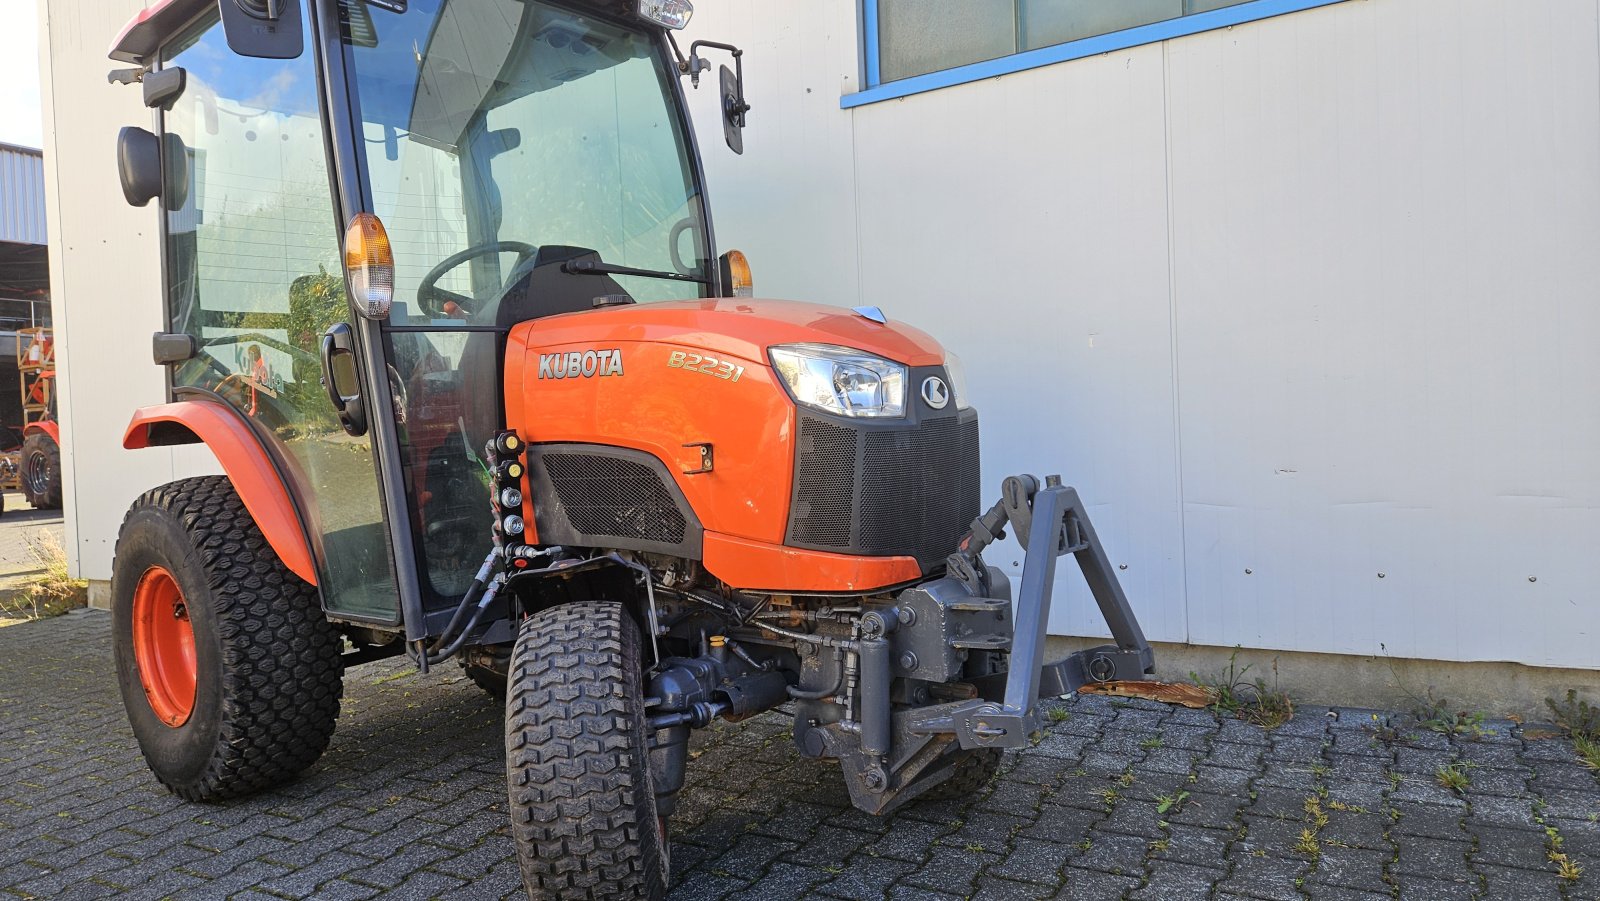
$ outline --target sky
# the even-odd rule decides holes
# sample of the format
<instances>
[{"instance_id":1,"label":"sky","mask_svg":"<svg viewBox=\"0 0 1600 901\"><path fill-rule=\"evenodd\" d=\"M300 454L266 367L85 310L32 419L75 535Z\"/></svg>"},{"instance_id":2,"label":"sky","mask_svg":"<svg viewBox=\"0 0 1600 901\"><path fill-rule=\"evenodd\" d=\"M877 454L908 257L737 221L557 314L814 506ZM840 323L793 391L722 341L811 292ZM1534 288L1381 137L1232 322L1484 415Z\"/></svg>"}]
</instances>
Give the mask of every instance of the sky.
<instances>
[{"instance_id":1,"label":"sky","mask_svg":"<svg viewBox=\"0 0 1600 901\"><path fill-rule=\"evenodd\" d=\"M37 148L43 144L40 97L38 36L39 32L37 0L0 0L0 85L6 86L0 93L0 141Z\"/></svg>"}]
</instances>

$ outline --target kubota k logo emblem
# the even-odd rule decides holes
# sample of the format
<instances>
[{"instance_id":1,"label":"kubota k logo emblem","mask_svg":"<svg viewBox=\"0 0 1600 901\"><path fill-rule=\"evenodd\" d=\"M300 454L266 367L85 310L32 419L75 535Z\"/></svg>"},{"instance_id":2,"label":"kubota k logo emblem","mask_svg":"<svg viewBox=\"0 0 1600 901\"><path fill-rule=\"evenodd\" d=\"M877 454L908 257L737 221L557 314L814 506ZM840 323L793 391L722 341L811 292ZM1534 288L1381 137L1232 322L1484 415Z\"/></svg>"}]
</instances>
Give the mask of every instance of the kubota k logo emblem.
<instances>
[{"instance_id":1,"label":"kubota k logo emblem","mask_svg":"<svg viewBox=\"0 0 1600 901\"><path fill-rule=\"evenodd\" d=\"M924 380L921 386L921 396L930 407L936 410L942 409L949 403L949 389L945 381L937 376L931 376Z\"/></svg>"}]
</instances>

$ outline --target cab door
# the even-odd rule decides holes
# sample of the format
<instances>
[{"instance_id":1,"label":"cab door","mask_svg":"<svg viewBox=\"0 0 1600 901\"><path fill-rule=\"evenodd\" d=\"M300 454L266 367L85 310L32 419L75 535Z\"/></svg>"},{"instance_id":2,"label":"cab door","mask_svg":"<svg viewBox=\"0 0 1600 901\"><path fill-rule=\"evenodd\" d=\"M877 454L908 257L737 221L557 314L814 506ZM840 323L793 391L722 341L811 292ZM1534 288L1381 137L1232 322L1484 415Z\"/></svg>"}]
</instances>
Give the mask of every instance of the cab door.
<instances>
[{"instance_id":1,"label":"cab door","mask_svg":"<svg viewBox=\"0 0 1600 901\"><path fill-rule=\"evenodd\" d=\"M162 67L183 67L185 87L162 117L166 299L170 330L197 338L198 355L172 369L172 390L178 400L202 396L230 404L248 419L276 457L307 528L324 605L334 618L390 624L401 620L395 572L371 437L346 430L324 385L323 340L329 329L350 322L335 205L330 185L313 52L282 60L245 57L231 52L214 9L162 49Z\"/></svg>"}]
</instances>

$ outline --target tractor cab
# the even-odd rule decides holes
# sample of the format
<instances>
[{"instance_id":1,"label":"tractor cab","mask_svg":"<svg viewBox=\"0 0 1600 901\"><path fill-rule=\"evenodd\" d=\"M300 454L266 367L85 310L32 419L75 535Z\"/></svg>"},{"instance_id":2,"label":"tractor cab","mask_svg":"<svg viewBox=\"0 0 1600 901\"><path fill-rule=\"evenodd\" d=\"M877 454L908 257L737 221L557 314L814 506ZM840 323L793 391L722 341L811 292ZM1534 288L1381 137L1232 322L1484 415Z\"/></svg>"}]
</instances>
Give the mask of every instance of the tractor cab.
<instances>
[{"instance_id":1,"label":"tractor cab","mask_svg":"<svg viewBox=\"0 0 1600 901\"><path fill-rule=\"evenodd\" d=\"M120 152L125 188L161 195L170 330L157 342L185 359L169 359L175 396L205 395L245 414L294 488L328 615L424 636L430 614L449 611L470 583L491 538L484 442L503 426L504 337L516 323L608 305L709 297L723 292L680 82L684 61L668 35L675 4L647 19L631 3L528 0L351 0L278 4L276 20L249 3L169 0L129 26L113 54L135 61L160 134L126 129Z\"/></svg>"},{"instance_id":2,"label":"tractor cab","mask_svg":"<svg viewBox=\"0 0 1600 901\"><path fill-rule=\"evenodd\" d=\"M155 126L123 128L116 151L125 199L159 213L166 321L152 354L170 372L170 402L134 412L125 447L205 442L227 473L152 487L132 505L118 538L111 593L118 678L132 728L156 777L182 798L211 802L275 786L313 764L331 740L346 666L404 653L423 673L451 661L505 703L508 803L523 880L535 898L661 898L668 884L667 824L684 784L691 731L784 708L801 756L836 759L854 805L870 813L974 790L1035 733L1038 696L1150 673L1154 659L1076 492L1053 478L1007 477L998 503L982 504L979 419L958 360L933 337L874 308L754 299L743 255L717 251L683 89L709 68L701 48L730 52L716 90L728 146L741 153L746 112L739 49L695 40L684 57L672 35L689 20L689 0L161 0L117 36L112 81L140 85ZM1042 657L1058 556L1073 555L1116 641L1046 664ZM1010 528L1025 552L1015 604L1009 577L981 557Z\"/></svg>"}]
</instances>

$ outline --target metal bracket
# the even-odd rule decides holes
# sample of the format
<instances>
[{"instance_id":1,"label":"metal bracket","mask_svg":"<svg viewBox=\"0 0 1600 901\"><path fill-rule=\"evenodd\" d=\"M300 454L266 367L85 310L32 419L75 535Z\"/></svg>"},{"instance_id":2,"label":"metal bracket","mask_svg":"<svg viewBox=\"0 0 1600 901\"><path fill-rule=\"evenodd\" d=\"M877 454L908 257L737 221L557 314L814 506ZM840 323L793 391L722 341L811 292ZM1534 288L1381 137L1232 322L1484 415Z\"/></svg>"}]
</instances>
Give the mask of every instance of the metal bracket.
<instances>
[{"instance_id":1,"label":"metal bracket","mask_svg":"<svg viewBox=\"0 0 1600 901\"><path fill-rule=\"evenodd\" d=\"M709 442L685 443L683 448L698 448L699 454L699 464L697 468L680 470L683 474L689 475L709 473L713 471L714 465L713 445Z\"/></svg>"},{"instance_id":2,"label":"metal bracket","mask_svg":"<svg viewBox=\"0 0 1600 901\"><path fill-rule=\"evenodd\" d=\"M992 531L996 531L1008 520L1018 527L1018 539L1027 550L1014 619L1014 635L1002 703L977 699L953 708L939 728L954 732L963 748L1024 747L1037 727L1032 710L1041 693L1063 694L1091 681L1142 678L1154 669L1153 651L1140 628L1078 493L1052 474L1040 489L1030 475L1006 479L1001 505L1005 515ZM1073 554L1116 644L1082 651L1047 666L1042 661L1058 556Z\"/></svg>"}]
</instances>

